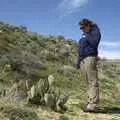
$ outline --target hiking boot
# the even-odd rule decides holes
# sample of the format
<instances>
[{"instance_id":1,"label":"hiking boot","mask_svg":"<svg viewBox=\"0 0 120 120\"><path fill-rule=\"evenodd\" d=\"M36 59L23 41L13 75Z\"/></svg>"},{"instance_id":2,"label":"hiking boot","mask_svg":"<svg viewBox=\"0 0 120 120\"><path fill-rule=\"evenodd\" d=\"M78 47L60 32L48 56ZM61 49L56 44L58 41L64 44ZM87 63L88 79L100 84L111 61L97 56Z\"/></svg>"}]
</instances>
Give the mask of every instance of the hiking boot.
<instances>
[{"instance_id":1,"label":"hiking boot","mask_svg":"<svg viewBox=\"0 0 120 120\"><path fill-rule=\"evenodd\" d=\"M82 109L84 112L89 112L89 113L105 113L108 112L103 109L95 107L94 105L93 106L92 105L87 105L87 106L82 107ZM94 106L94 107L93 107Z\"/></svg>"},{"instance_id":2,"label":"hiking boot","mask_svg":"<svg viewBox=\"0 0 120 120\"><path fill-rule=\"evenodd\" d=\"M97 113L104 113L104 111L103 110L99 108L93 109L88 109L84 108L83 110L84 112Z\"/></svg>"}]
</instances>

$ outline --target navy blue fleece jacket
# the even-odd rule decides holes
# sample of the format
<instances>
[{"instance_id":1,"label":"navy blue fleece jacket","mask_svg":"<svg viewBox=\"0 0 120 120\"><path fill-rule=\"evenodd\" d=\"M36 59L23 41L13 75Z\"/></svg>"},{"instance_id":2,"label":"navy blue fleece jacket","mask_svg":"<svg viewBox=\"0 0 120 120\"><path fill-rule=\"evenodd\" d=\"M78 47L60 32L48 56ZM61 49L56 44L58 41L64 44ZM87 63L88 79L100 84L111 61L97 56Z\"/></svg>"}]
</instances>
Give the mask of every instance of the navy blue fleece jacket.
<instances>
[{"instance_id":1,"label":"navy blue fleece jacket","mask_svg":"<svg viewBox=\"0 0 120 120\"><path fill-rule=\"evenodd\" d=\"M79 53L77 61L77 65L79 65L81 60L88 56L97 56L98 54L98 46L101 38L101 34L99 29L97 25L95 24L94 26L89 29L83 29L83 33L82 37L79 41L79 49L78 53Z\"/></svg>"}]
</instances>

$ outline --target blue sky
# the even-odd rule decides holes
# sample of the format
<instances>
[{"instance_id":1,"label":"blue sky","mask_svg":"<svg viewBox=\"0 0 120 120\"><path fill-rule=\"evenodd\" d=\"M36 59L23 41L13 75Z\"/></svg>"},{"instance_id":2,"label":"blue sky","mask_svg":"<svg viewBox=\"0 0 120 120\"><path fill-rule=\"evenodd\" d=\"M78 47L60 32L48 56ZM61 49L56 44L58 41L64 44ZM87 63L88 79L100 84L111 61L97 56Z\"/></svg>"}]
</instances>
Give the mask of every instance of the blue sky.
<instances>
[{"instance_id":1,"label":"blue sky","mask_svg":"<svg viewBox=\"0 0 120 120\"><path fill-rule=\"evenodd\" d=\"M59 34L63 35L67 38L71 38L78 41L80 39L81 35L78 24L79 20L83 18L88 18L96 22L99 26L101 30L102 34L102 38L101 43L99 47L100 52L100 56L102 56L113 59L115 58L119 58L120 59L120 14L120 0L10 0L0 0L0 20L8 21L8 22L12 24L21 25L21 24L27 26L31 31L38 32L41 34L48 34L59 35Z\"/></svg>"}]
</instances>

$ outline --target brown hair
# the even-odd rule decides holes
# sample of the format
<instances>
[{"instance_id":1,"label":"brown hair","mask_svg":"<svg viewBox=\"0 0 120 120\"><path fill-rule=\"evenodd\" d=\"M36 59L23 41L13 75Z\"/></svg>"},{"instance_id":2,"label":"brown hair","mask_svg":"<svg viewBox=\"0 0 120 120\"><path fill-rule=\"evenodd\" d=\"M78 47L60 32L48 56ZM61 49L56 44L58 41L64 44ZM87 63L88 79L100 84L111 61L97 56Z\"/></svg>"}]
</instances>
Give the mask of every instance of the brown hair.
<instances>
[{"instance_id":1,"label":"brown hair","mask_svg":"<svg viewBox=\"0 0 120 120\"><path fill-rule=\"evenodd\" d=\"M92 27L95 23L93 21L86 19L84 19L80 21L79 24L81 27L82 30L84 27Z\"/></svg>"}]
</instances>

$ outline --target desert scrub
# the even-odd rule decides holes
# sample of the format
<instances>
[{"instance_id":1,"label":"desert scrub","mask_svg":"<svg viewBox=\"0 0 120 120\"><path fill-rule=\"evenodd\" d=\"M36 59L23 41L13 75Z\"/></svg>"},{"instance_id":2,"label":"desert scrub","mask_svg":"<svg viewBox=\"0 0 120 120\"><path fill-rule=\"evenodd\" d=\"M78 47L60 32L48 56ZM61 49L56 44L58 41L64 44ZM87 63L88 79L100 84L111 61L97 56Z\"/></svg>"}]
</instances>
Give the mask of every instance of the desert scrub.
<instances>
[{"instance_id":1,"label":"desert scrub","mask_svg":"<svg viewBox=\"0 0 120 120\"><path fill-rule=\"evenodd\" d=\"M68 120L70 119L66 116L65 115L61 115L59 118L59 120Z\"/></svg>"},{"instance_id":2,"label":"desert scrub","mask_svg":"<svg viewBox=\"0 0 120 120\"><path fill-rule=\"evenodd\" d=\"M34 110L35 109L29 108L24 106L24 102L19 102L19 105L18 102L11 101L7 99L3 98L5 99L0 99L0 113L3 113L1 114L10 120L38 120L38 118Z\"/></svg>"},{"instance_id":3,"label":"desert scrub","mask_svg":"<svg viewBox=\"0 0 120 120\"><path fill-rule=\"evenodd\" d=\"M20 119L25 120L34 120L32 119L37 120L38 120L36 113L29 110L22 108L24 109L20 108L10 107L9 106L7 107L2 108L4 109L0 108L2 109L1 112L11 120L22 120Z\"/></svg>"}]
</instances>

